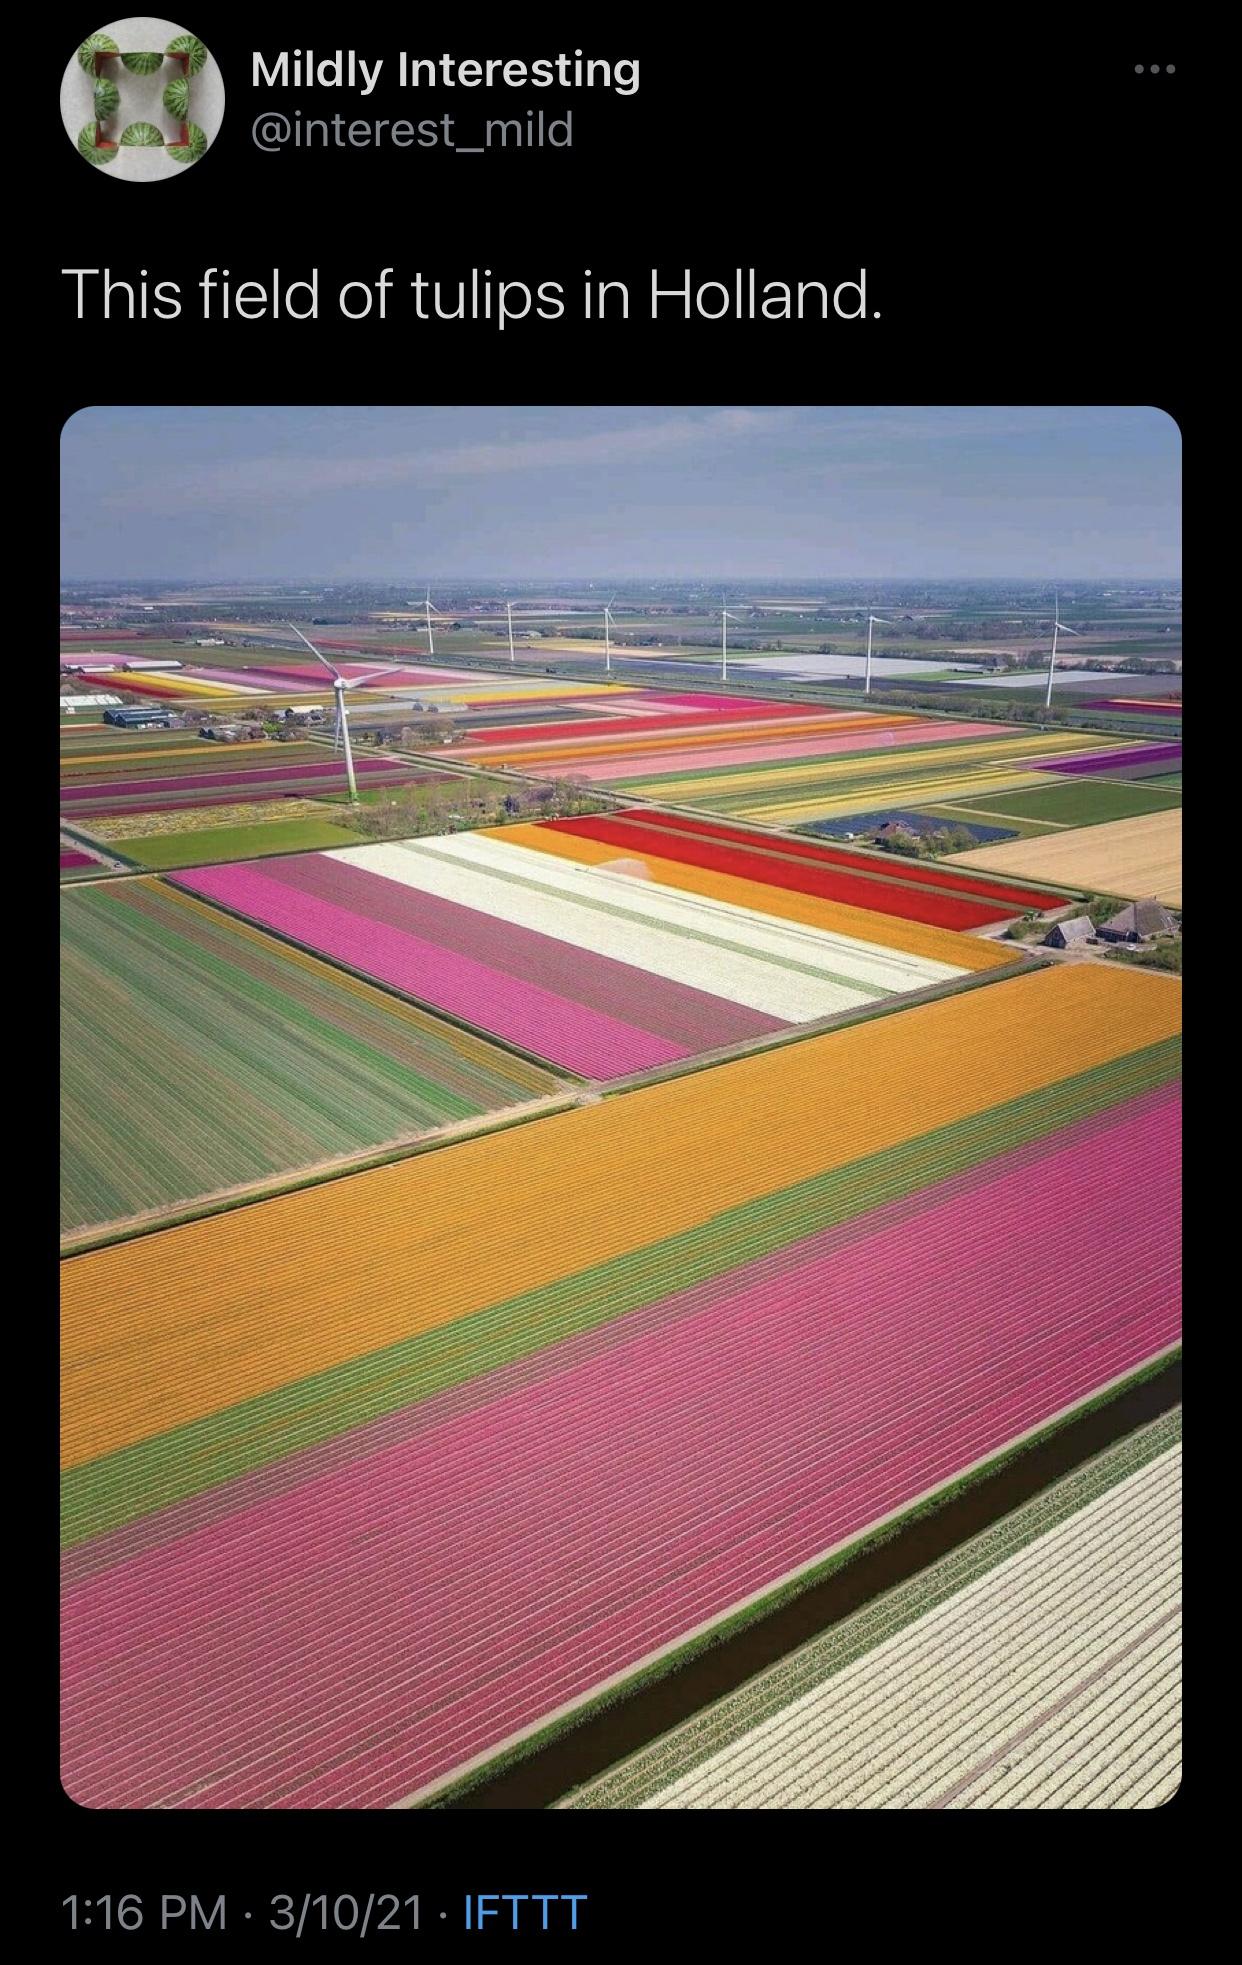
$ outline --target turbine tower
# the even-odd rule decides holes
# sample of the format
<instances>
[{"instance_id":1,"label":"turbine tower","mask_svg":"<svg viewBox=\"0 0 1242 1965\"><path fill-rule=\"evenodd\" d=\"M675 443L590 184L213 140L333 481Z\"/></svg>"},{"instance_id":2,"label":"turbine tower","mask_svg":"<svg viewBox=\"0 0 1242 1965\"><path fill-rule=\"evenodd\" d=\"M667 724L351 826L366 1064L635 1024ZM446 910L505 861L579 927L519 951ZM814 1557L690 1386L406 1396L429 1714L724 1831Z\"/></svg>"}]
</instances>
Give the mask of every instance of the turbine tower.
<instances>
[{"instance_id":1,"label":"turbine tower","mask_svg":"<svg viewBox=\"0 0 1242 1965\"><path fill-rule=\"evenodd\" d=\"M887 624L887 617L879 617L869 614L868 619L868 632L865 671L864 696L871 694L872 666L872 641L873 625L878 624Z\"/></svg>"},{"instance_id":2,"label":"turbine tower","mask_svg":"<svg viewBox=\"0 0 1242 1965\"><path fill-rule=\"evenodd\" d=\"M1051 707L1056 656L1058 632L1063 632L1076 636L1080 632L1059 621L1059 595L1054 594L1053 636L1045 700L1045 708Z\"/></svg>"},{"instance_id":3,"label":"turbine tower","mask_svg":"<svg viewBox=\"0 0 1242 1965\"><path fill-rule=\"evenodd\" d=\"M722 624L722 664L721 677L722 681L727 681L727 623L730 618L741 619L741 615L735 613L722 606L721 612Z\"/></svg>"},{"instance_id":4,"label":"turbine tower","mask_svg":"<svg viewBox=\"0 0 1242 1965\"><path fill-rule=\"evenodd\" d=\"M512 602L507 599L506 604L509 654L511 663L515 663L516 659L513 629Z\"/></svg>"},{"instance_id":5,"label":"turbine tower","mask_svg":"<svg viewBox=\"0 0 1242 1965\"><path fill-rule=\"evenodd\" d=\"M606 674L611 674L611 603L616 597L615 593L604 606L603 615L605 634L605 666Z\"/></svg>"},{"instance_id":6,"label":"turbine tower","mask_svg":"<svg viewBox=\"0 0 1242 1965\"><path fill-rule=\"evenodd\" d=\"M434 607L430 600L430 590L428 585L425 598L425 609L426 629L428 636L428 649L429 657L434 657L434 642L431 617L433 613L439 615L440 611Z\"/></svg>"},{"instance_id":7,"label":"turbine tower","mask_svg":"<svg viewBox=\"0 0 1242 1965\"><path fill-rule=\"evenodd\" d=\"M334 755L339 742L343 747L350 801L356 803L359 797L349 732L345 695L347 687L360 687L384 673L382 669L357 679L350 685L335 667L292 621L286 623L333 678L332 686L336 707L333 747Z\"/></svg>"}]
</instances>

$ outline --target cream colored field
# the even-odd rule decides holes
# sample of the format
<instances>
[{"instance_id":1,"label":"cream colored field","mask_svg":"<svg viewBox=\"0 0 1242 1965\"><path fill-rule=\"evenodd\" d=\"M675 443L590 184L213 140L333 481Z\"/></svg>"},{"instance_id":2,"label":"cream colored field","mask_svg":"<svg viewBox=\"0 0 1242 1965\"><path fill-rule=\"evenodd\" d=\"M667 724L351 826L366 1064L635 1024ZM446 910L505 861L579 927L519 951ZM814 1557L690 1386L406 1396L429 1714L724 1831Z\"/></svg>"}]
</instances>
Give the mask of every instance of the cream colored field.
<instances>
[{"instance_id":1,"label":"cream colored field","mask_svg":"<svg viewBox=\"0 0 1242 1965\"><path fill-rule=\"evenodd\" d=\"M1039 837L1016 840L951 856L953 862L992 873L1014 875L1079 889L1088 889L1135 899L1155 898L1176 908L1181 906L1182 866L1182 826L1180 808Z\"/></svg>"},{"instance_id":2,"label":"cream colored field","mask_svg":"<svg viewBox=\"0 0 1242 1965\"><path fill-rule=\"evenodd\" d=\"M1180 1770L1180 1446L1174 1447L1001 1565L645 1800L644 1808L884 1809L1153 1808L1177 1788Z\"/></svg>"}]
</instances>

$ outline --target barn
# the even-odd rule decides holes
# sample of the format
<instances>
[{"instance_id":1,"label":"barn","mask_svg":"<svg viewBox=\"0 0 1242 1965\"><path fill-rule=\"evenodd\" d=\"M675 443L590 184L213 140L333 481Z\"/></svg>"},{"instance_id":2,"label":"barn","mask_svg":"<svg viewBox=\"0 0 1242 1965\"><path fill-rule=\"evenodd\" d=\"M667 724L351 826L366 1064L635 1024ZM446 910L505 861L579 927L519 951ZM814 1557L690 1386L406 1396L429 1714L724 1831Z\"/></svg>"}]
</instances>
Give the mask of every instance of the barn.
<instances>
[{"instance_id":1,"label":"barn","mask_svg":"<svg viewBox=\"0 0 1242 1965\"><path fill-rule=\"evenodd\" d=\"M1121 943L1136 943L1161 935L1178 933L1178 923L1168 909L1154 899L1131 902L1097 931L1102 941Z\"/></svg>"},{"instance_id":2,"label":"barn","mask_svg":"<svg viewBox=\"0 0 1242 1965\"><path fill-rule=\"evenodd\" d=\"M1057 922L1043 939L1043 946L1062 950L1089 946L1096 941L1096 931L1094 925L1086 915Z\"/></svg>"}]
</instances>

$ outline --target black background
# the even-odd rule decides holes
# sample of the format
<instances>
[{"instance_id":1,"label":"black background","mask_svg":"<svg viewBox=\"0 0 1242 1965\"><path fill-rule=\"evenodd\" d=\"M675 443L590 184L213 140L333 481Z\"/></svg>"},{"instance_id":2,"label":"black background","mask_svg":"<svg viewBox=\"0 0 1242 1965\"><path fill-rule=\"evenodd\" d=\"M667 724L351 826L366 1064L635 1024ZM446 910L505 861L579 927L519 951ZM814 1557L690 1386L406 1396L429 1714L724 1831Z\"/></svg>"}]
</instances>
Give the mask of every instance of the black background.
<instances>
[{"instance_id":1,"label":"black background","mask_svg":"<svg viewBox=\"0 0 1242 1965\"><path fill-rule=\"evenodd\" d=\"M228 88L225 122L206 158L175 179L143 188L88 169L59 131L40 152L51 216L33 271L60 386L43 392L36 443L48 486L47 603L55 592L55 459L59 424L83 402L1149 402L1180 406L1196 328L1195 268L1184 255L1191 75L1168 28L1121 28L1093 39L1057 21L943 35L874 8L849 21L786 10L651 20L599 13L393 15L345 7L330 13L263 8L184 20L211 45ZM1053 1907L1029 1887L1049 1860L1065 1883L1067 1858L1167 1861L1181 1805L1148 1817L869 1818L434 1812L322 1816L98 1815L79 1810L61 1793L55 1767L54 1572L37 1657L33 1782L54 1863L35 1926L60 1936L63 1895L166 1891L230 1896L229 1933L193 1939L80 1931L70 1950L324 1948L325 1939L271 1935L262 1912L274 1892L421 1893L424 1933L367 1941L384 1958L414 1945L433 1957L473 1946L664 1946L795 1939L828 1949L895 1940L907 1925L950 1943L987 1901L1022 1882L1004 1928L1035 1935ZM583 268L630 282L635 302L628 323L528 322L508 327L418 321L397 296L388 322L343 323L329 304L315 323L78 320L65 264L194 284L206 266L227 266L234 278L302 277L317 265L326 297L348 276L460 278L483 266L502 279L559 280L575 296ZM249 123L263 106L316 115L510 117L530 107L575 115L574 149L464 157L423 150L253 150ZM875 321L734 324L645 319L651 266L710 279L753 265L761 280L866 278ZM390 80L402 45L414 55L527 56L570 50L641 61L640 92L396 91ZM385 83L362 105L344 91L251 90L251 50L348 47L385 58ZM466 1890L589 1892L579 1937L458 1936ZM100 21L82 15L58 28L64 59Z\"/></svg>"},{"instance_id":2,"label":"black background","mask_svg":"<svg viewBox=\"0 0 1242 1965\"><path fill-rule=\"evenodd\" d=\"M172 180L138 187L86 167L68 142L56 143L59 264L107 266L119 278L170 277L191 290L206 266L227 266L235 280L320 270L326 299L343 278L420 272L452 281L485 266L501 279L561 279L574 301L584 267L631 284L629 322L529 321L508 327L417 320L397 293L387 322L345 323L328 303L317 322L200 322L189 305L180 321L75 320L76 282L57 277L57 327L109 400L211 399L226 387L234 400L486 400L985 399L1147 400L1170 387L1170 343L1194 317L1193 272L1181 253L1179 188L1187 77L1166 32L1132 29L1097 44L1041 32L988 42L913 36L892 22L816 36L784 11L769 41L756 14L730 32L722 19L685 38L547 14L495 29L382 15L362 8L322 14L253 8L239 31L202 24L227 84L225 123L205 158ZM254 149L250 122L266 106L309 116L434 116L447 108L470 124L535 109L575 115L574 149L455 155L444 150ZM761 279L853 279L865 265L873 322L735 323L646 319L650 267L706 280L752 265ZM623 98L608 90L398 90L395 59L403 44L412 54L531 55L565 48L642 62L639 93ZM251 88L251 52L310 46L320 55L343 46L386 57L382 82L364 103L342 90ZM1134 74L1141 59L1163 72Z\"/></svg>"}]
</instances>

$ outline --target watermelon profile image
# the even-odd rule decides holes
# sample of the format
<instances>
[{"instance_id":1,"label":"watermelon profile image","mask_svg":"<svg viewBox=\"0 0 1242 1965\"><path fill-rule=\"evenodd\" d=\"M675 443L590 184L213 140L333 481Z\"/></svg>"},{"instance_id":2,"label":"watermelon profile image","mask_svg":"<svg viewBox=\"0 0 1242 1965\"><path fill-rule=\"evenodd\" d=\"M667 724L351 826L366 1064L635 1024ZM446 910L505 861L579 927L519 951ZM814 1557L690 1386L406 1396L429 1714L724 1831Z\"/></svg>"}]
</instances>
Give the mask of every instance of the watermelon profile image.
<instances>
[{"instance_id":1,"label":"watermelon profile image","mask_svg":"<svg viewBox=\"0 0 1242 1965\"><path fill-rule=\"evenodd\" d=\"M177 23L144 16L115 20L87 35L70 58L61 83L61 111L65 130L79 155L102 176L113 182L150 183L179 178L210 153L224 115L224 87L219 68L206 42Z\"/></svg>"}]
</instances>

